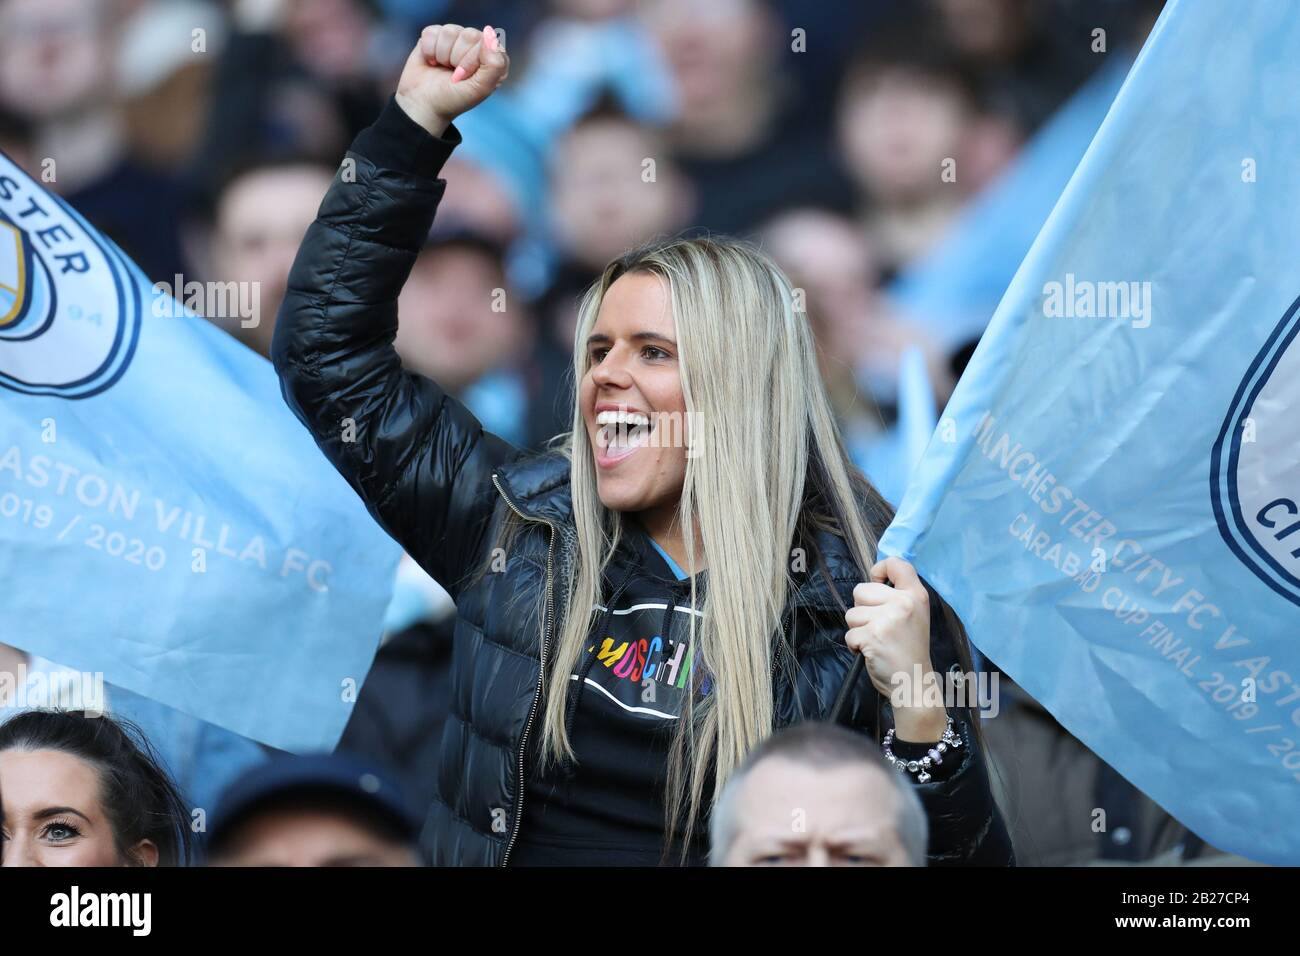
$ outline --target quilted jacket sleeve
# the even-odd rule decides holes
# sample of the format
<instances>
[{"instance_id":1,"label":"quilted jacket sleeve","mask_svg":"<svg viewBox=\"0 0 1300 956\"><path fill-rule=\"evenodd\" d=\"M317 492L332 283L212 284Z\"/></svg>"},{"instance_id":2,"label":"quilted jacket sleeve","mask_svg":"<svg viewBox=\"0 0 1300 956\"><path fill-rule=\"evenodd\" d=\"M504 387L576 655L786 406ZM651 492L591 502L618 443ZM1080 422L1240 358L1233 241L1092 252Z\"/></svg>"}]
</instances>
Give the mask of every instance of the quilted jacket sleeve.
<instances>
[{"instance_id":1,"label":"quilted jacket sleeve","mask_svg":"<svg viewBox=\"0 0 1300 956\"><path fill-rule=\"evenodd\" d=\"M274 333L273 360L287 404L312 433L322 451L358 493L379 523L455 598L462 578L477 569L496 493L490 480L494 467L516 454L508 443L484 431L473 415L433 381L404 370L393 345L398 325L397 297L425 240L446 182L435 177L461 137L453 126L438 140L412 122L391 99L378 121L358 136L305 236L292 269Z\"/></svg>"}]
</instances>

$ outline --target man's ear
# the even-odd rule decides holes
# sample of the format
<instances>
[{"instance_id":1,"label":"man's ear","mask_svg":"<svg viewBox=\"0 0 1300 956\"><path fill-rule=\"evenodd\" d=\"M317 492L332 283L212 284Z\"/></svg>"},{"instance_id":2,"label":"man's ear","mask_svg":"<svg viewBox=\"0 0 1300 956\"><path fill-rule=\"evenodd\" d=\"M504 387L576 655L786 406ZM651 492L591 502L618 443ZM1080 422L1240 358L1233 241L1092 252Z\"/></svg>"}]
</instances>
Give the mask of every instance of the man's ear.
<instances>
[{"instance_id":1,"label":"man's ear","mask_svg":"<svg viewBox=\"0 0 1300 956\"><path fill-rule=\"evenodd\" d=\"M151 840L143 839L128 851L128 865L143 867L158 867L159 853L157 846Z\"/></svg>"}]
</instances>

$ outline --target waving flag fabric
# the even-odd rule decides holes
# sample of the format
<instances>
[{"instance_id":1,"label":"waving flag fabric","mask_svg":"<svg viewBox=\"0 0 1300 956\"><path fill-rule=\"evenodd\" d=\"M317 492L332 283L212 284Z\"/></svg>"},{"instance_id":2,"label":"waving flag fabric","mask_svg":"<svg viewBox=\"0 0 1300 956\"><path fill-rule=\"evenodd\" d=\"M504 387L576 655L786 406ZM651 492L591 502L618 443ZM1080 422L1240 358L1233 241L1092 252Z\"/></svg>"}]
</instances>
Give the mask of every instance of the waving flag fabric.
<instances>
[{"instance_id":1,"label":"waving flag fabric","mask_svg":"<svg viewBox=\"0 0 1300 956\"><path fill-rule=\"evenodd\" d=\"M1265 862L1300 864L1300 454L1300 110L1300 4L1183 0L1168 4L1094 140L1012 283L946 411L882 548L911 558L964 617L979 648L1108 762L1210 844Z\"/></svg>"},{"instance_id":2,"label":"waving flag fabric","mask_svg":"<svg viewBox=\"0 0 1300 956\"><path fill-rule=\"evenodd\" d=\"M255 739L287 749L333 748L377 646L399 552L285 408L271 364L156 290L122 252L0 154L0 634L0 640Z\"/></svg>"}]
</instances>

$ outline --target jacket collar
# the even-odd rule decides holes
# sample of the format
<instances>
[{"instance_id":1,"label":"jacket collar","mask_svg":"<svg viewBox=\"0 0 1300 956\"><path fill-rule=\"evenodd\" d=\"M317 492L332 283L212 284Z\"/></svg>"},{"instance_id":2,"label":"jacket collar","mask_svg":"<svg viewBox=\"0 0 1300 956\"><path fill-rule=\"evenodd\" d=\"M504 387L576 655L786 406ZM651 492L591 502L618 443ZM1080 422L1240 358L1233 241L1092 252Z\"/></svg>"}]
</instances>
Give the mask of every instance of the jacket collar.
<instances>
[{"instance_id":1,"label":"jacket collar","mask_svg":"<svg viewBox=\"0 0 1300 956\"><path fill-rule=\"evenodd\" d=\"M527 517L552 523L563 528L573 523L572 499L570 489L570 463L567 457L557 452L547 452L523 455L497 468L496 475L510 503Z\"/></svg>"},{"instance_id":2,"label":"jacket collar","mask_svg":"<svg viewBox=\"0 0 1300 956\"><path fill-rule=\"evenodd\" d=\"M573 541L573 512L570 484L570 461L558 451L523 455L498 468L495 474L510 503L527 517L555 525L567 541ZM852 589L865 578L865 572L858 569L844 539L825 531L817 531L816 546L825 562L831 580L812 564L811 553L803 583L797 587L790 602L790 606L834 610L853 605Z\"/></svg>"}]
</instances>

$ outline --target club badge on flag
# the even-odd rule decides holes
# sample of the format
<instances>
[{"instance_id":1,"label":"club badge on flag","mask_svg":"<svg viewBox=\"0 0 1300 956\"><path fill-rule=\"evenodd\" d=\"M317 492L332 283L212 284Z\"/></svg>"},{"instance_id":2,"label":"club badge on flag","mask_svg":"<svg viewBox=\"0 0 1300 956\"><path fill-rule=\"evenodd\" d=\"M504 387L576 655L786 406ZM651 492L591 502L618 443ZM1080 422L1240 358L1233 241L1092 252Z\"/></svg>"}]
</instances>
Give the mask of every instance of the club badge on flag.
<instances>
[{"instance_id":1,"label":"club badge on flag","mask_svg":"<svg viewBox=\"0 0 1300 956\"><path fill-rule=\"evenodd\" d=\"M1300 85L1300 6L1171 0L1157 23L1106 119L1014 279L942 418L881 550L910 558L962 615L981 651L1046 706L1064 726L1208 843L1262 862L1300 865L1300 483L1300 346L1296 341L1300 287L1300 115L1294 106Z\"/></svg>"},{"instance_id":2,"label":"club badge on flag","mask_svg":"<svg viewBox=\"0 0 1300 956\"><path fill-rule=\"evenodd\" d=\"M291 750L333 749L374 655L399 553L286 408L270 364L206 321L163 298L112 243L0 153L0 582L0 641L79 670L102 673L107 681L268 744Z\"/></svg>"}]
</instances>

